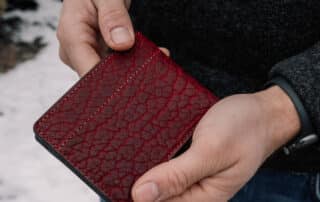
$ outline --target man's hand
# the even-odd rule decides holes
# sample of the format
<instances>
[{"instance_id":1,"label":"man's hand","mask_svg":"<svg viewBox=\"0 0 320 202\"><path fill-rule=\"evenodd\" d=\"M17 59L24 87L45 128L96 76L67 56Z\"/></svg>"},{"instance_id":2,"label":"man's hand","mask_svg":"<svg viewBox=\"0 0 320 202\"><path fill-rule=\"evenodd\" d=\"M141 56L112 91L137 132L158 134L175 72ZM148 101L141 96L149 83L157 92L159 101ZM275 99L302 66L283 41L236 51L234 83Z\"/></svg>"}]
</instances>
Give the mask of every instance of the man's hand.
<instances>
[{"instance_id":1,"label":"man's hand","mask_svg":"<svg viewBox=\"0 0 320 202\"><path fill-rule=\"evenodd\" d=\"M300 130L300 124L298 115L289 97L278 87L273 87L255 94L235 95L222 100L210 109L198 124L194 133L192 146L185 153L178 157L162 164L150 170L135 183L132 191L132 195L135 202L151 202L155 201L176 202L225 202L232 198L235 193L250 179L266 159L276 150L292 138Z\"/></svg>"},{"instance_id":2,"label":"man's hand","mask_svg":"<svg viewBox=\"0 0 320 202\"><path fill-rule=\"evenodd\" d=\"M130 5L131 0L64 0L60 21L57 34L60 44L60 57L64 63L76 70L80 76L84 75L87 72L96 64L99 62L107 45L109 47L115 50L126 50L132 47L134 43L134 33L131 21L127 10Z\"/></svg>"}]
</instances>

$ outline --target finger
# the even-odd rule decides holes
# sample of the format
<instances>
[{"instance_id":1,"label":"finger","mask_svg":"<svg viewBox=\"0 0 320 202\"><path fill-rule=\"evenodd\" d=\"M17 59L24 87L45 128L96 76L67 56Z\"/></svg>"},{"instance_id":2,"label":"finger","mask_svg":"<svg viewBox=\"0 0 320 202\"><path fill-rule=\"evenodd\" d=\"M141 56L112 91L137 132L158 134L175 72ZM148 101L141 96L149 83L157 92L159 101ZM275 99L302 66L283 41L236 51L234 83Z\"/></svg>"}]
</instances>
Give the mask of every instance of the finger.
<instances>
[{"instance_id":1,"label":"finger","mask_svg":"<svg viewBox=\"0 0 320 202\"><path fill-rule=\"evenodd\" d=\"M69 59L65 51L65 49L60 46L59 49L59 56L62 62L67 65L71 67L71 64Z\"/></svg>"},{"instance_id":2,"label":"finger","mask_svg":"<svg viewBox=\"0 0 320 202\"><path fill-rule=\"evenodd\" d=\"M238 170L242 170L245 168L248 170L246 163L240 163L236 162L223 169L222 171L214 172L211 176L204 178L191 186L181 194L164 201L162 202L192 202L196 201L207 202L226 202L230 200L244 185L248 181L249 177L248 177Z\"/></svg>"},{"instance_id":3,"label":"finger","mask_svg":"<svg viewBox=\"0 0 320 202\"><path fill-rule=\"evenodd\" d=\"M82 76L92 68L96 64L100 61L100 57L98 53L99 49L97 30L98 25L94 21L94 13L95 9L93 5L80 3L75 0L64 1L64 3L61 16L57 32L57 37L59 41L61 47L60 52L61 59L69 66L73 69L81 76Z\"/></svg>"},{"instance_id":4,"label":"finger","mask_svg":"<svg viewBox=\"0 0 320 202\"><path fill-rule=\"evenodd\" d=\"M159 201L176 196L184 192L187 188L201 179L209 175L210 168L208 164L206 164L201 155L191 148L180 156L162 164L154 168L149 171L137 181L133 187L132 192L132 196L135 202L144 202Z\"/></svg>"},{"instance_id":5,"label":"finger","mask_svg":"<svg viewBox=\"0 0 320 202\"><path fill-rule=\"evenodd\" d=\"M92 67L100 61L100 56L97 51L99 50L99 46L97 40L97 35L95 30L87 24L83 22L63 21L63 16L61 22L58 29L57 35L62 48L61 52L61 59L67 61L65 62L81 76L88 72ZM69 18L69 16L66 17Z\"/></svg>"},{"instance_id":6,"label":"finger","mask_svg":"<svg viewBox=\"0 0 320 202\"><path fill-rule=\"evenodd\" d=\"M64 32L63 37L64 38L60 37L60 44L62 44L59 52L61 60L66 64L76 71L80 76L82 76L87 73L90 69L100 61L100 56L97 51L98 49L95 37L90 34L90 32L83 31L80 25L73 27L75 28ZM81 36L75 34L79 32ZM79 37L73 37L77 35Z\"/></svg>"},{"instance_id":7,"label":"finger","mask_svg":"<svg viewBox=\"0 0 320 202\"><path fill-rule=\"evenodd\" d=\"M170 57L170 51L166 48L162 47L158 48L167 56Z\"/></svg>"},{"instance_id":8,"label":"finger","mask_svg":"<svg viewBox=\"0 0 320 202\"><path fill-rule=\"evenodd\" d=\"M82 24L73 25L73 29L69 29L63 32L63 37L59 37L60 44L62 44L60 53L61 55L61 59L81 76L85 74L95 65L100 61L100 57L97 51L99 49L94 36L93 31L90 32L86 25Z\"/></svg>"},{"instance_id":9,"label":"finger","mask_svg":"<svg viewBox=\"0 0 320 202\"><path fill-rule=\"evenodd\" d=\"M76 70L80 77L84 76L87 72L91 69L100 61L100 57L94 48L88 44L84 43L78 43L80 44L75 44L72 48L71 47L72 51L69 51L69 55L71 63L72 68Z\"/></svg>"},{"instance_id":10,"label":"finger","mask_svg":"<svg viewBox=\"0 0 320 202\"><path fill-rule=\"evenodd\" d=\"M217 174L216 176L210 177L203 179L199 182L193 185L184 192L178 196L175 196L162 202L192 202L196 201L207 202L226 202L231 199L234 194L234 192L230 192L226 187L222 185L226 179L223 177L224 173L223 171L221 174ZM230 171L225 171L228 172Z\"/></svg>"},{"instance_id":11,"label":"finger","mask_svg":"<svg viewBox=\"0 0 320 202\"><path fill-rule=\"evenodd\" d=\"M115 50L121 51L122 50L126 50L132 47L135 39L132 23L125 4L124 0L94 0L96 7L98 11L99 24L100 30L104 39L108 46Z\"/></svg>"}]
</instances>

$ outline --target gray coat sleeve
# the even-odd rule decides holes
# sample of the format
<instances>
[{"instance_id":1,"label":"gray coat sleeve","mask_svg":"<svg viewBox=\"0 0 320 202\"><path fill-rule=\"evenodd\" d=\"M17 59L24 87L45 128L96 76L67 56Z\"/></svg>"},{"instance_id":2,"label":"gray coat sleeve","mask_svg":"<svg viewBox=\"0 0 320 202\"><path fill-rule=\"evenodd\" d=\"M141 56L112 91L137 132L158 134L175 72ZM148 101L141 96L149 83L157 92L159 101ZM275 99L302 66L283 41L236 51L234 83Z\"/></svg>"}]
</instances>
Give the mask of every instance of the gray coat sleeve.
<instances>
[{"instance_id":1,"label":"gray coat sleeve","mask_svg":"<svg viewBox=\"0 0 320 202\"><path fill-rule=\"evenodd\" d=\"M300 98L303 104L311 119L312 123L315 128L317 134L320 134L320 42L319 42L304 52L283 61L275 65L272 69L270 73L270 77L280 76L284 78L289 82L296 92Z\"/></svg>"}]
</instances>

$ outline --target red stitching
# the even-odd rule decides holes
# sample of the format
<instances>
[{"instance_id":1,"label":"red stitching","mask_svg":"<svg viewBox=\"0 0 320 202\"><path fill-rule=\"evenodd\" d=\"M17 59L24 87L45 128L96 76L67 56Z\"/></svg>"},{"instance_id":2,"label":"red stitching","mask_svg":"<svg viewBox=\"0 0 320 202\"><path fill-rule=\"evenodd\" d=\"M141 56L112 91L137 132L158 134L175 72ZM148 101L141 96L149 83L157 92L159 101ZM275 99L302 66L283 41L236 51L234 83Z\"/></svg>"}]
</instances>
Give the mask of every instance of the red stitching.
<instances>
[{"instance_id":1,"label":"red stitching","mask_svg":"<svg viewBox=\"0 0 320 202\"><path fill-rule=\"evenodd\" d=\"M126 81L116 89L112 95L106 99L102 105L94 112L81 124L75 129L66 135L67 136L63 142L58 146L57 150L61 150L65 145L68 141L70 141L76 134L77 136L77 131L79 131L88 124L88 123L96 114L101 113L101 112L109 102L125 88L133 78L137 76L139 72L143 70L146 65L151 62L154 57L161 51L159 49L152 54L151 55L139 68L130 75L128 77ZM72 134L70 135L72 136L68 137L70 133Z\"/></svg>"}]
</instances>

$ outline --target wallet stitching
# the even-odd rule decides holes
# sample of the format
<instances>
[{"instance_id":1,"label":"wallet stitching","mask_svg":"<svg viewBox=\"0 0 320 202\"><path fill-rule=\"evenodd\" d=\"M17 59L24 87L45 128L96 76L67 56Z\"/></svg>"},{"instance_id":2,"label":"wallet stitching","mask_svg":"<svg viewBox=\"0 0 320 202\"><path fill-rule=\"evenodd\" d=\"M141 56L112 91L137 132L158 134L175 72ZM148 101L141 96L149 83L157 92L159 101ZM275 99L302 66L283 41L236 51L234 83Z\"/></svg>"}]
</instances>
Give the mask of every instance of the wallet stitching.
<instances>
[{"instance_id":1,"label":"wallet stitching","mask_svg":"<svg viewBox=\"0 0 320 202\"><path fill-rule=\"evenodd\" d=\"M209 100L210 105L211 104L215 103L215 99L211 96L208 96L212 94L209 90L201 88L201 87L202 86L195 82L195 81L192 77L188 77L184 76L185 81L186 80L190 79L192 80L189 80L190 84L196 89L201 90L200 92L204 93ZM171 155L174 155L174 151L184 143L185 143L192 134L194 132L191 132L184 136L175 144L172 147L167 153L167 154L166 158L169 159ZM179 136L189 130L193 128L194 128L195 124L200 120L203 115L203 113L201 113L201 114L197 116L188 124L187 129L181 130L180 130L179 134L178 132ZM92 70L92 73L85 76L84 81L85 81L89 79L97 73L99 69L105 65L114 55L110 55L101 65L96 68ZM66 101L77 91L79 87L83 86L83 83L80 83L66 95L63 100L62 100L55 105L58 105L62 104ZM49 118L53 113L57 111L56 106L45 115L38 123L39 123L46 120L45 118ZM168 64L169 62L169 68L174 68L170 65L176 66L175 62L170 62L166 57L164 61ZM84 173L80 171L84 177L85 177L92 182L96 181L94 180ZM99 113L104 107L100 106L93 114ZM152 61L152 57L156 56L156 52L151 55L153 56L149 58L150 62ZM65 140L64 143L67 143L73 137L69 137L71 138ZM87 121L88 121L92 118L92 114L88 117ZM147 64L144 64L138 69L143 70L143 65ZM134 73L130 74L133 76L137 74L135 71ZM105 196L109 196L108 192L103 191L103 189L101 190L106 193L108 194ZM102 104L105 105L107 104L106 101ZM86 125L84 122L82 128ZM69 134L73 134L72 130ZM99 186L101 186L101 183L98 183ZM124 86L123 88L127 85L122 85ZM127 78L127 82L129 82L128 80ZM117 91L115 91L115 95ZM79 129L81 126L80 124ZM61 145L60 150L62 147Z\"/></svg>"},{"instance_id":2,"label":"wallet stitching","mask_svg":"<svg viewBox=\"0 0 320 202\"><path fill-rule=\"evenodd\" d=\"M177 149L181 147L181 145L185 143L191 136L192 138L193 130L189 133L186 132L188 131L195 128L195 126L197 123L201 118L204 112L202 111L204 110L199 110L200 115L196 116L187 124L185 128L180 129L178 133L177 132L177 136L181 136L183 134L188 134L180 138L180 139L177 143L171 146L167 152L165 152L163 159L159 160L162 162L162 161L171 159L171 158L175 153ZM97 181L98 188L99 187L103 187L103 185L104 183L99 180L94 180L88 176L87 177L87 178L94 182ZM153 116L153 118L158 117L161 115L164 109L163 107L162 109L160 109L158 113ZM195 86L191 81L191 86L195 89L199 88L196 86ZM175 70L177 73L177 78L180 73L181 76L181 72ZM148 144L149 141L145 141L144 140L143 145ZM173 100L170 99L166 104L168 104L168 103ZM135 179L138 175L133 175ZM168 70L168 71L172 71L169 67ZM151 134L154 136L156 133ZM174 96L170 96L171 98ZM142 152L138 152L136 153L140 153ZM107 195L108 197L108 193L106 193ZM186 80L187 82L189 81L187 80Z\"/></svg>"},{"instance_id":3,"label":"wallet stitching","mask_svg":"<svg viewBox=\"0 0 320 202\"><path fill-rule=\"evenodd\" d=\"M163 107L157 111L158 112L154 114L150 120L148 120L146 124L142 127L141 126L141 130L145 128L148 124L156 119L158 119L164 112L164 110L166 110L168 106L167 105L171 102L173 97L174 97L174 91L172 95L170 95L170 96L164 105L164 107ZM151 141L143 141L143 145L147 144ZM137 155L141 153L141 150L135 153L135 156L139 156ZM134 136L138 133L136 132L135 131L134 135L128 136L129 137L136 137ZM151 138L150 136L150 139L154 137L156 133L153 133ZM168 73L170 71L169 67L168 69ZM135 157L134 159L136 159Z\"/></svg>"},{"instance_id":4,"label":"wallet stitching","mask_svg":"<svg viewBox=\"0 0 320 202\"><path fill-rule=\"evenodd\" d=\"M150 58L146 60L144 64L139 67L134 73L129 76L127 80L121 89L128 85L128 84L145 66L150 63L155 56L161 51L157 50L152 54ZM110 101L112 97L113 99L112 94L94 113L84 122L83 122L82 126L79 126L78 130L81 130L80 127L84 127L88 122L89 120L93 118L93 116L101 111L105 106L108 102L109 99ZM71 163L71 160L70 163L73 164L81 174L82 175L86 177L92 183L93 183L97 180L95 180L85 173L81 172L74 163ZM67 142L71 140L74 136L72 136L68 138L61 144L61 146L56 149L61 151L61 150L65 145ZM100 184L103 182L97 182L98 187L102 187L103 184ZM105 192L106 196L109 196L109 194L110 193L106 192L102 189L100 189L104 192ZM119 93L120 91L120 88L118 88L119 90L114 91ZM115 94L117 93L113 93Z\"/></svg>"},{"instance_id":5,"label":"wallet stitching","mask_svg":"<svg viewBox=\"0 0 320 202\"><path fill-rule=\"evenodd\" d=\"M158 118L159 115L162 114L163 110L167 108L161 108L156 114L154 114L150 120L147 121L149 122L142 127L141 126L141 131L144 127L145 129L145 126L156 118ZM166 103L165 106L166 107L166 106L171 100L172 96L173 97L172 94ZM128 135L128 137L136 137L134 136L138 133L136 132L134 132L134 135ZM103 124L98 124L97 126L96 124L96 128L100 127ZM123 146L126 142L125 142L121 144L120 143L119 147ZM101 152L105 152L105 150L101 150L97 155L101 153ZM105 148L108 148L109 144L107 144L106 143ZM138 90L136 91L140 91L139 90L141 86L140 86ZM136 95L140 92L138 92L138 93L134 95L136 96L138 96ZM118 115L119 115L119 113L115 114ZM129 103L127 105L131 103L129 101ZM152 62L148 63L149 64ZM148 69L147 67L146 70ZM153 83L155 82L154 80ZM169 69L168 71L170 71ZM140 85L142 84L138 84ZM106 123L102 123L104 124ZM111 145L111 142L110 143Z\"/></svg>"},{"instance_id":6,"label":"wallet stitching","mask_svg":"<svg viewBox=\"0 0 320 202\"><path fill-rule=\"evenodd\" d=\"M154 57L160 52L160 50L156 50L147 60L130 75L128 77L125 82L116 89L113 94L106 99L101 106L97 108L97 110L93 112L90 116L75 129L68 134L66 134L67 137L65 139L58 147L57 150L61 150L67 143L69 141L84 127L85 127L90 120L97 114L101 113L101 112L110 101L117 95L121 92L121 90L128 86L129 82L133 80L137 75L147 64L151 62ZM70 134L70 137L67 136L69 136Z\"/></svg>"},{"instance_id":7,"label":"wallet stitching","mask_svg":"<svg viewBox=\"0 0 320 202\"><path fill-rule=\"evenodd\" d=\"M172 146L170 150L167 151L164 157L161 161L166 160L168 160L173 156L177 149L178 148L183 144L191 137L192 137L192 132L185 136L180 139L177 143ZM191 129L194 129L196 124L201 118L203 114L202 112L201 115L196 116L187 126L185 129L180 130L177 136L181 136L182 133L183 135L187 131ZM199 87L199 85L194 85L197 84L192 81L187 81L189 80L185 77L184 77L187 82L190 82L193 88L198 89ZM94 182L96 181L88 175L87 176L84 172L82 175L84 176L93 183ZM160 51L156 51L149 59L150 61L146 62L148 61L145 62L144 66L151 62L153 57L157 54L155 53ZM98 187L102 187L103 185L103 183L101 182L97 182ZM102 105L95 113L96 113L104 108ZM110 193L106 192L102 189L108 197ZM141 70L143 69L143 65L138 69ZM210 101L213 101L213 99L209 97ZM177 74L181 74L181 70L180 73L178 70ZM136 71L134 74L135 75L137 75ZM86 124L83 124L83 128L85 125ZM169 62L167 61L166 61L167 63ZM72 139L72 137L69 138Z\"/></svg>"},{"instance_id":8,"label":"wallet stitching","mask_svg":"<svg viewBox=\"0 0 320 202\"><path fill-rule=\"evenodd\" d=\"M43 131L40 127L42 124L44 122L48 119L56 112L60 105L62 105L70 99L86 82L88 80L95 76L101 68L102 68L110 61L116 56L113 54L111 54L100 64L97 65L95 69L94 67L88 74L84 76L85 77L78 82L80 83L75 84L75 85L70 91L66 93L66 95L52 107L38 122L38 129L40 129L38 132L40 135ZM137 37L141 37L142 36L140 32L139 34L138 32ZM60 147L58 145L54 144L52 144L56 147ZM140 41L139 46L141 43Z\"/></svg>"},{"instance_id":9,"label":"wallet stitching","mask_svg":"<svg viewBox=\"0 0 320 202\"><path fill-rule=\"evenodd\" d=\"M110 55L99 65L95 68L74 86L75 87L71 89L69 93L68 91L64 97L59 101L39 120L38 124L39 126L48 119L56 112L60 105L62 105L70 99L70 97L74 97L72 96L83 86L83 82L84 83L92 77L108 62L116 55ZM39 131L40 135L42 133L42 129L40 129Z\"/></svg>"},{"instance_id":10,"label":"wallet stitching","mask_svg":"<svg viewBox=\"0 0 320 202\"><path fill-rule=\"evenodd\" d=\"M192 137L195 126L199 121L205 112L206 111L200 110L199 111L200 115L196 116L187 124L185 128L180 129L178 133L177 132L177 136L181 136L183 134L188 134L184 136L175 144L173 145L172 146L167 152L166 151L164 157L159 161L163 162L162 161L171 159L172 155L173 157L177 149L181 147L184 143L186 143L189 138ZM100 188L101 187L103 186L103 182L99 182L102 180L98 180L97 184ZM154 117L158 117L163 111L163 109L161 109ZM197 89L199 87L194 85L193 84L192 82L190 83L194 89ZM150 141L144 141L143 145L148 143ZM191 132L187 133L187 131L191 130L192 128L193 129ZM180 72L177 71L177 76ZM134 175L135 178L138 175ZM90 179L89 175L87 178ZM186 80L187 82L189 81L187 80ZM155 134L154 132L153 136ZM107 193L106 193L107 195L109 194Z\"/></svg>"},{"instance_id":11,"label":"wallet stitching","mask_svg":"<svg viewBox=\"0 0 320 202\"><path fill-rule=\"evenodd\" d=\"M148 123L158 117L159 117L159 115L163 113L164 108L163 108L159 110L158 111L148 122ZM101 181L100 183L101 179L97 180L93 180L92 178L92 181L97 181L98 186L103 186L103 184ZM171 97L167 102L165 105L166 105L172 100L170 99L174 96L171 95L170 97ZM127 137L131 137L135 138L135 135L138 133L136 132L135 131L134 135L129 136ZM110 141L109 144L105 145L105 148L109 148L108 147L111 143ZM144 145L150 142L148 141L144 141L143 144ZM105 151L103 148L98 154L102 153L100 152L105 152ZM167 158L167 151L164 155L164 158ZM142 152L138 151L135 155L136 156L140 153ZM124 144L120 144L119 147L120 147L126 143L122 143ZM168 68L168 73L170 70L170 68ZM89 178L91 177L87 176L88 179L91 179ZM155 134L156 133L151 134L154 136ZM180 72L177 72L177 76L179 73ZM142 128L144 128L147 124L144 124L146 125ZM148 64L150 64L149 62ZM127 142L127 139L126 140Z\"/></svg>"},{"instance_id":12,"label":"wallet stitching","mask_svg":"<svg viewBox=\"0 0 320 202\"><path fill-rule=\"evenodd\" d=\"M111 54L103 61L94 68L86 75L74 86L75 87L71 89L69 93L68 91L65 96L52 107L42 118L39 122L38 122L40 126L42 121L43 122L49 118L52 114L56 112L59 105L62 105L72 97L80 87L82 87L87 80L94 76L95 76L98 71L99 70L105 66L105 64L115 57L115 55L113 54ZM136 36L141 37L141 35L139 32Z\"/></svg>"}]
</instances>

